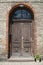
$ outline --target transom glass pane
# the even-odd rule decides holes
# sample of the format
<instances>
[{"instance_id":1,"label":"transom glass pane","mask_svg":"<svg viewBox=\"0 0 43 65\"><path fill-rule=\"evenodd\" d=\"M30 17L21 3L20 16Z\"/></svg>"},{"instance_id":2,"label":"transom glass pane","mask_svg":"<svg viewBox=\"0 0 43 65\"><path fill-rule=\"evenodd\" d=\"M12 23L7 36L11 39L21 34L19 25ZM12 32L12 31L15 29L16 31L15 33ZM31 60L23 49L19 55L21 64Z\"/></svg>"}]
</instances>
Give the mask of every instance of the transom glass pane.
<instances>
[{"instance_id":1,"label":"transom glass pane","mask_svg":"<svg viewBox=\"0 0 43 65\"><path fill-rule=\"evenodd\" d=\"M16 18L25 19L31 19L32 18L31 13L27 12L29 11L23 10L18 10L14 13L13 18L14 18L18 19Z\"/></svg>"},{"instance_id":2,"label":"transom glass pane","mask_svg":"<svg viewBox=\"0 0 43 65\"><path fill-rule=\"evenodd\" d=\"M12 16L12 20L15 19L33 19L33 16L31 11L29 9L29 11L26 9L18 9L14 11L13 12Z\"/></svg>"}]
</instances>

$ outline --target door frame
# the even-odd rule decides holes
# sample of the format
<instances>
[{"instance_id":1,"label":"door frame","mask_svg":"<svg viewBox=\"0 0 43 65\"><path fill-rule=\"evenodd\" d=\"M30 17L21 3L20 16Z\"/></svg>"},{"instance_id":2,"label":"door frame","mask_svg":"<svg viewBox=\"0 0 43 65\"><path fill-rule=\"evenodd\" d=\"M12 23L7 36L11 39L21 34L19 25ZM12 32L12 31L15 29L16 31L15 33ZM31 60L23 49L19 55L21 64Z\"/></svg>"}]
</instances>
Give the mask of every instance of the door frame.
<instances>
[{"instance_id":1,"label":"door frame","mask_svg":"<svg viewBox=\"0 0 43 65\"><path fill-rule=\"evenodd\" d=\"M7 16L6 19L7 17L6 26L6 54L8 59L9 47L9 43L10 45L9 40L9 16L14 8L15 8L20 5L24 5L26 7L31 9L34 15L34 22L33 20L34 24L34 53L32 54L36 55L37 53L37 34L36 36L37 32L37 30L36 26L37 28L36 23L37 25L36 20L36 13L34 9L31 4L22 2L23 3L17 3L11 7L10 11L7 12Z\"/></svg>"}]
</instances>

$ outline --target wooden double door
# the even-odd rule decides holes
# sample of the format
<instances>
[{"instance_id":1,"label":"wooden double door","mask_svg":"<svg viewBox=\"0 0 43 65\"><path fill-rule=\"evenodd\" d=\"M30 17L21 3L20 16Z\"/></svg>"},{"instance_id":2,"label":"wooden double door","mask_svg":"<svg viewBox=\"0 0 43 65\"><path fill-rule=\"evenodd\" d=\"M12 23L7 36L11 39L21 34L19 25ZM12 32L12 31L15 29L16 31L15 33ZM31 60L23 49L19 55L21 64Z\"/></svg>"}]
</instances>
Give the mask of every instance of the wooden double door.
<instances>
[{"instance_id":1,"label":"wooden double door","mask_svg":"<svg viewBox=\"0 0 43 65\"><path fill-rule=\"evenodd\" d=\"M26 21L22 22L15 22L12 24L10 24L10 38L9 36L10 40L10 56L16 56L14 57L19 56L19 57L22 56L27 57L33 54L33 26L31 21L25 22Z\"/></svg>"}]
</instances>

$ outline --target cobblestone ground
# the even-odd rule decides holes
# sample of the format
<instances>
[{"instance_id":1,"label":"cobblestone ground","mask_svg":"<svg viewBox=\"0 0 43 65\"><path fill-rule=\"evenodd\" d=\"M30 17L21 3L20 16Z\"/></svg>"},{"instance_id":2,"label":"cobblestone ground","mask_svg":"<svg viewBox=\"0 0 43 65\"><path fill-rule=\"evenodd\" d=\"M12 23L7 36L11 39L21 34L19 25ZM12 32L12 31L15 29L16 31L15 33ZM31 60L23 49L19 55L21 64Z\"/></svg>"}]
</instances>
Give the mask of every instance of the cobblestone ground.
<instances>
[{"instance_id":1,"label":"cobblestone ground","mask_svg":"<svg viewBox=\"0 0 43 65\"><path fill-rule=\"evenodd\" d=\"M43 65L43 61L41 62L0 62L0 65Z\"/></svg>"}]
</instances>

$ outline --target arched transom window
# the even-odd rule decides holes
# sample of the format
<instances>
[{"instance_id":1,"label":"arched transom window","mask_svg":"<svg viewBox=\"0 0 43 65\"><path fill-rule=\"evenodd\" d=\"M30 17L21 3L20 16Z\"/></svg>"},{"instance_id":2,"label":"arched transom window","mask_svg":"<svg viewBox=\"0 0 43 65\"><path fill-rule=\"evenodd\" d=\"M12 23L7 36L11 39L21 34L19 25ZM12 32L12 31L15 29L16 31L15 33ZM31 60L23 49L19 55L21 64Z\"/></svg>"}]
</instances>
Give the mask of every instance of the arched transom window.
<instances>
[{"instance_id":1,"label":"arched transom window","mask_svg":"<svg viewBox=\"0 0 43 65\"><path fill-rule=\"evenodd\" d=\"M19 7L21 6L15 8L10 16L11 21L12 20L17 19L29 19L33 20L34 18L33 12L29 9L23 6L24 7Z\"/></svg>"}]
</instances>

